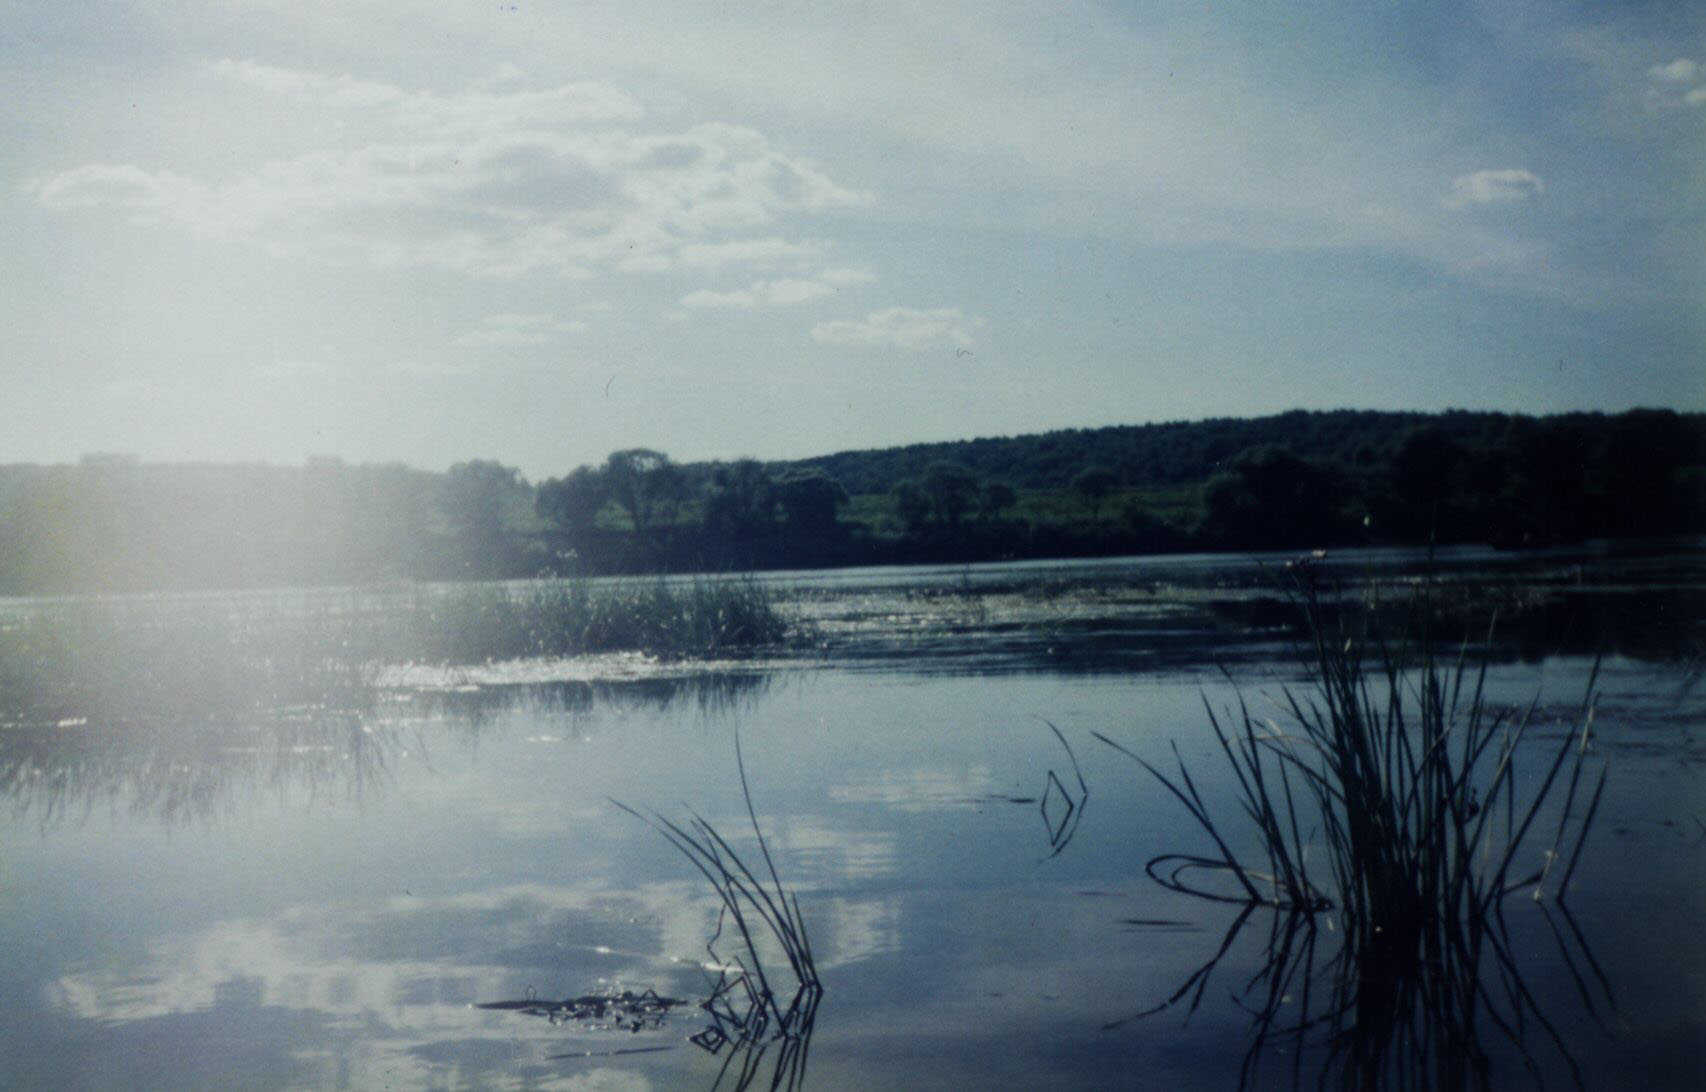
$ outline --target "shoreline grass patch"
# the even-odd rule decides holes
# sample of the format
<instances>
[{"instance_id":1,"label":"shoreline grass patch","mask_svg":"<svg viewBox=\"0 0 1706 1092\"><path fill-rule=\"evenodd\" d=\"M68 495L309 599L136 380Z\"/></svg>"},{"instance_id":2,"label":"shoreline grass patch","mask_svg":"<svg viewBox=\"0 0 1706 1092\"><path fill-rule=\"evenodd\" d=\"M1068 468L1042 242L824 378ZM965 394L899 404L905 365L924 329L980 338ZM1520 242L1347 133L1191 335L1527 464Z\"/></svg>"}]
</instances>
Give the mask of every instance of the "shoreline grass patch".
<instances>
[{"instance_id":1,"label":"shoreline grass patch","mask_svg":"<svg viewBox=\"0 0 1706 1092\"><path fill-rule=\"evenodd\" d=\"M633 650L665 658L736 656L780 646L791 632L768 587L748 578L692 582L542 582L517 585L431 586L231 597L173 596L16 604L0 619L0 722L49 724L78 719L100 722L262 715L288 706L360 711L372 702L378 670L400 664L464 665L536 657Z\"/></svg>"}]
</instances>

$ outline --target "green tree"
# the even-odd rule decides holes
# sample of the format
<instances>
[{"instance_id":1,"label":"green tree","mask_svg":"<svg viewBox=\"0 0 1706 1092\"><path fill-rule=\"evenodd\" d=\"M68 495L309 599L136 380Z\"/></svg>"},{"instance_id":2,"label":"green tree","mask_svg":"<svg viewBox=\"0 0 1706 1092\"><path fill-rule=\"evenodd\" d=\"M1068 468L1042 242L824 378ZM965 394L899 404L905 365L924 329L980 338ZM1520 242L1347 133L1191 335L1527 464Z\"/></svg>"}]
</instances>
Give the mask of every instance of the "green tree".
<instances>
[{"instance_id":1,"label":"green tree","mask_svg":"<svg viewBox=\"0 0 1706 1092\"><path fill-rule=\"evenodd\" d=\"M598 514L609 499L608 485L602 472L590 466L582 465L561 478L547 480L538 487L535 505L539 517L577 541L584 542L594 526Z\"/></svg>"},{"instance_id":2,"label":"green tree","mask_svg":"<svg viewBox=\"0 0 1706 1092\"><path fill-rule=\"evenodd\" d=\"M1224 545L1258 549L1318 545L1344 539L1348 525L1338 507L1343 490L1333 473L1323 466L1301 458L1287 448L1265 444L1236 455L1224 470L1211 477L1203 489L1204 520L1198 532L1207 540Z\"/></svg>"},{"instance_id":3,"label":"green tree","mask_svg":"<svg viewBox=\"0 0 1706 1092\"><path fill-rule=\"evenodd\" d=\"M1093 515L1099 515L1103 500L1118 486L1118 479L1113 471L1104 466L1091 465L1080 471L1072 480L1072 489L1090 506Z\"/></svg>"},{"instance_id":4,"label":"green tree","mask_svg":"<svg viewBox=\"0 0 1706 1092\"><path fill-rule=\"evenodd\" d=\"M1001 512L1014 506L1017 502L1017 494L1013 487L1004 482L989 482L984 485L980 495L979 515L985 520L992 521L999 518Z\"/></svg>"},{"instance_id":5,"label":"green tree","mask_svg":"<svg viewBox=\"0 0 1706 1092\"><path fill-rule=\"evenodd\" d=\"M731 464L715 464L711 469L706 488L703 510L703 526L708 534L730 540L745 540L759 536L773 527L778 499L776 487L759 461L749 458L738 460Z\"/></svg>"},{"instance_id":6,"label":"green tree","mask_svg":"<svg viewBox=\"0 0 1706 1092\"><path fill-rule=\"evenodd\" d=\"M791 533L814 537L824 536L834 532L838 507L850 500L846 490L834 479L820 471L812 470L784 478L776 484L776 494L787 518Z\"/></svg>"},{"instance_id":7,"label":"green tree","mask_svg":"<svg viewBox=\"0 0 1706 1092\"><path fill-rule=\"evenodd\" d=\"M508 512L511 506L524 502L529 488L518 470L490 460L472 460L453 465L443 478L440 494L440 509L455 534L467 541L489 543L496 542L502 537Z\"/></svg>"},{"instance_id":8,"label":"green tree","mask_svg":"<svg viewBox=\"0 0 1706 1092\"><path fill-rule=\"evenodd\" d=\"M947 527L957 527L978 496L979 483L975 474L960 463L939 460L927 465L921 485L935 517Z\"/></svg>"},{"instance_id":9,"label":"green tree","mask_svg":"<svg viewBox=\"0 0 1706 1092\"><path fill-rule=\"evenodd\" d=\"M895 505L896 512L906 530L912 534L921 531L928 520L931 509L931 502L920 481L909 478L896 483L891 492Z\"/></svg>"},{"instance_id":10,"label":"green tree","mask_svg":"<svg viewBox=\"0 0 1706 1092\"><path fill-rule=\"evenodd\" d=\"M685 481L679 469L666 454L652 449L634 448L612 453L606 460L604 475L611 498L627 513L637 535L645 537L660 523L670 518L685 495Z\"/></svg>"}]
</instances>

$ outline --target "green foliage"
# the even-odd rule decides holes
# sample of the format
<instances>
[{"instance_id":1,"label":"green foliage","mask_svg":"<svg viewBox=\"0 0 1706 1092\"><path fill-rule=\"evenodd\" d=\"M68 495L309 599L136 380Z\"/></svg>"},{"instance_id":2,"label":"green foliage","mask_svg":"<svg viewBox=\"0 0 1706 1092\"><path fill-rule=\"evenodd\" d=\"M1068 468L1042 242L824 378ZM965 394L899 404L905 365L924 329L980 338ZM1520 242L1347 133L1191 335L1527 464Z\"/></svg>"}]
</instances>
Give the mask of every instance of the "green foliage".
<instances>
[{"instance_id":1,"label":"green foliage","mask_svg":"<svg viewBox=\"0 0 1706 1092\"><path fill-rule=\"evenodd\" d=\"M442 480L440 504L446 518L456 533L466 538L490 541L497 539L504 530L506 512L528 492L528 486L517 469L487 460L473 460L452 465Z\"/></svg>"},{"instance_id":2,"label":"green foliage","mask_svg":"<svg viewBox=\"0 0 1706 1092\"><path fill-rule=\"evenodd\" d=\"M1003 482L989 482L984 484L980 495L979 516L985 520L994 520L999 518L1002 512L1011 508L1017 503L1018 494L1011 486Z\"/></svg>"},{"instance_id":3,"label":"green foliage","mask_svg":"<svg viewBox=\"0 0 1706 1092\"><path fill-rule=\"evenodd\" d=\"M970 510L976 501L980 487L977 477L964 465L939 459L927 466L920 484L924 494L928 499L931 513L937 521L948 527L957 527L966 512Z\"/></svg>"},{"instance_id":4,"label":"green foliage","mask_svg":"<svg viewBox=\"0 0 1706 1092\"><path fill-rule=\"evenodd\" d=\"M799 534L820 536L834 532L837 510L850 499L844 488L832 478L818 470L793 473L774 483L775 494L786 515L789 526Z\"/></svg>"},{"instance_id":5,"label":"green foliage","mask_svg":"<svg viewBox=\"0 0 1706 1092\"><path fill-rule=\"evenodd\" d=\"M897 483L892 492L895 510L903 525L908 531L916 533L922 529L929 519L932 508L931 499L920 482L909 478Z\"/></svg>"},{"instance_id":6,"label":"green foliage","mask_svg":"<svg viewBox=\"0 0 1706 1092\"><path fill-rule=\"evenodd\" d=\"M1071 485L1073 491L1083 497L1093 510L1099 510L1103 499L1111 493L1118 484L1118 476L1107 467L1097 465L1087 467L1074 476Z\"/></svg>"},{"instance_id":7,"label":"green foliage","mask_svg":"<svg viewBox=\"0 0 1706 1092\"><path fill-rule=\"evenodd\" d=\"M1204 518L1198 533L1211 543L1248 548L1271 548L1334 543L1343 539L1347 522L1338 504L1342 494L1332 470L1300 458L1286 448L1268 445L1242 452L1203 486Z\"/></svg>"},{"instance_id":8,"label":"green foliage","mask_svg":"<svg viewBox=\"0 0 1706 1092\"><path fill-rule=\"evenodd\" d=\"M627 514L636 533L643 537L661 523L667 523L677 507L686 497L686 482L681 470L664 453L650 449L634 448L612 453L605 462L604 475L609 495Z\"/></svg>"},{"instance_id":9,"label":"green foliage","mask_svg":"<svg viewBox=\"0 0 1706 1092\"><path fill-rule=\"evenodd\" d=\"M302 467L143 465L132 459L94 458L79 466L0 466L0 591L11 594L530 576L545 572L624 572L1082 555L1164 549L1268 549L1292 545L1449 542L1542 545L1579 538L1706 534L1706 415L1636 409L1621 415L1577 414L1540 418L1456 411L1434 414L1341 411L1111 428L836 454L802 462L676 465L664 453L636 447L542 483L530 499L518 472L486 459L459 463L444 475L316 457Z\"/></svg>"},{"instance_id":10,"label":"green foliage","mask_svg":"<svg viewBox=\"0 0 1706 1092\"><path fill-rule=\"evenodd\" d=\"M704 492L702 524L708 535L738 540L754 538L773 530L778 502L778 489L758 460L742 459L730 464L713 464Z\"/></svg>"},{"instance_id":11,"label":"green foliage","mask_svg":"<svg viewBox=\"0 0 1706 1092\"><path fill-rule=\"evenodd\" d=\"M584 464L562 478L546 480L538 487L535 502L537 514L558 530L577 538L583 538L594 527L598 515L610 498L608 487L602 472Z\"/></svg>"}]
</instances>

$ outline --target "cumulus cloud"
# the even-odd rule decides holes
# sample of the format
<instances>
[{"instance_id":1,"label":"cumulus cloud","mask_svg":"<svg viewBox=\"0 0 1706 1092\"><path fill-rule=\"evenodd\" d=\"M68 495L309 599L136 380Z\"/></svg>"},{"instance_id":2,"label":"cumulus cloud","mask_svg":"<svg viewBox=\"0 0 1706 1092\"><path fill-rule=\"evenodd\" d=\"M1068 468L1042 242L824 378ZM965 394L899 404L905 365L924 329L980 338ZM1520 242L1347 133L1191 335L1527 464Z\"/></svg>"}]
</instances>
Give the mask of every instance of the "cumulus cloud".
<instances>
[{"instance_id":1,"label":"cumulus cloud","mask_svg":"<svg viewBox=\"0 0 1706 1092\"><path fill-rule=\"evenodd\" d=\"M542 345L558 340L562 335L583 333L589 326L583 320L560 320L555 315L540 313L503 313L486 317L478 327L458 337L454 344L466 347L521 347Z\"/></svg>"},{"instance_id":2,"label":"cumulus cloud","mask_svg":"<svg viewBox=\"0 0 1706 1092\"><path fill-rule=\"evenodd\" d=\"M1447 208L1458 209L1473 205L1508 203L1527 200L1544 191L1544 184L1538 176L1528 170L1512 168L1480 170L1453 178L1451 194L1443 201Z\"/></svg>"},{"instance_id":3,"label":"cumulus cloud","mask_svg":"<svg viewBox=\"0 0 1706 1092\"><path fill-rule=\"evenodd\" d=\"M632 99L603 85L575 84L544 90L475 88L449 95L409 90L377 82L228 60L215 67L220 74L271 94L342 115L370 129L354 146L320 147L253 166L232 178L211 182L133 163L87 164L35 181L30 187L42 205L63 210L110 208L139 221L177 225L204 237L258 243L274 253L385 267L427 267L485 276L513 276L539 271L580 278L604 269L641 271L777 260L809 254L813 246L778 233L794 216L867 203L870 195L840 185L814 164L776 148L757 130L716 122L664 133L633 130L641 112Z\"/></svg>"},{"instance_id":4,"label":"cumulus cloud","mask_svg":"<svg viewBox=\"0 0 1706 1092\"><path fill-rule=\"evenodd\" d=\"M895 307L872 312L861 320L837 320L820 323L812 328L811 335L818 343L837 345L890 347L915 350L937 341L944 341L960 347L970 347L975 343L971 331L983 324L981 319L966 316L957 308L922 310L903 307Z\"/></svg>"},{"instance_id":5,"label":"cumulus cloud","mask_svg":"<svg viewBox=\"0 0 1706 1092\"><path fill-rule=\"evenodd\" d=\"M1655 65L1648 69L1647 99L1650 104L1662 108L1706 106L1706 67L1689 58L1678 58L1667 63Z\"/></svg>"}]
</instances>

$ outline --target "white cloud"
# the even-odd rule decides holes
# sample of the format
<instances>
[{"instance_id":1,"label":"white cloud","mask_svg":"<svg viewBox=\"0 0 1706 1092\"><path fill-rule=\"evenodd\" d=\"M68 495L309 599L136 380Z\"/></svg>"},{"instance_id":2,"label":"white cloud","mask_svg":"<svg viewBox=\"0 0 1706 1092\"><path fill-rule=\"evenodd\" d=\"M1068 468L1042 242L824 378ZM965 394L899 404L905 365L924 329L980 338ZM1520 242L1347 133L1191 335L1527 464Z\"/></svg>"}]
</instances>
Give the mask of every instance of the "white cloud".
<instances>
[{"instance_id":1,"label":"white cloud","mask_svg":"<svg viewBox=\"0 0 1706 1092\"><path fill-rule=\"evenodd\" d=\"M205 199L205 191L194 181L169 171L148 171L134 165L89 164L28 183L26 189L34 193L41 204L51 209L68 210L109 207L132 212L139 221L150 222L182 215L181 210L192 208Z\"/></svg>"},{"instance_id":2,"label":"white cloud","mask_svg":"<svg viewBox=\"0 0 1706 1092\"><path fill-rule=\"evenodd\" d=\"M818 279L827 284L838 286L846 286L873 283L878 279L876 274L866 269L858 268L831 268L820 274Z\"/></svg>"},{"instance_id":3,"label":"white cloud","mask_svg":"<svg viewBox=\"0 0 1706 1092\"><path fill-rule=\"evenodd\" d=\"M1700 64L1690 59L1679 58L1666 64L1652 66L1647 74L1656 81L1692 85L1701 74Z\"/></svg>"},{"instance_id":4,"label":"white cloud","mask_svg":"<svg viewBox=\"0 0 1706 1092\"><path fill-rule=\"evenodd\" d=\"M1468 174L1458 176L1452 180L1452 192L1443 202L1447 208L1458 209L1471 205L1506 203L1528 200L1544 191L1544 184L1538 176L1525 169L1506 168L1481 170Z\"/></svg>"},{"instance_id":5,"label":"white cloud","mask_svg":"<svg viewBox=\"0 0 1706 1092\"><path fill-rule=\"evenodd\" d=\"M308 105L361 113L371 121L376 112L392 123L431 133L490 131L495 128L553 127L564 124L634 120L645 113L634 97L609 85L581 81L541 90L492 91L520 76L518 69L500 70L497 79L482 80L471 89L457 94L442 95L344 75L335 76L262 64L253 61L224 59L211 65L215 74L275 95L288 97Z\"/></svg>"},{"instance_id":6,"label":"white cloud","mask_svg":"<svg viewBox=\"0 0 1706 1092\"><path fill-rule=\"evenodd\" d=\"M682 298L681 303L684 307L696 309L753 309L761 307L794 305L824 298L834 294L844 285L863 283L860 279L847 279L848 270L829 270L814 278L792 278L756 281L749 288L727 292L695 291Z\"/></svg>"},{"instance_id":7,"label":"white cloud","mask_svg":"<svg viewBox=\"0 0 1706 1092\"><path fill-rule=\"evenodd\" d=\"M678 131L640 133L616 125L638 119L638 105L604 85L574 84L542 91L472 89L451 95L406 90L389 84L239 62L220 62L217 71L270 94L303 101L369 127L354 146L320 147L253 165L232 178L211 182L133 163L88 164L38 180L29 187L43 205L62 210L105 208L127 211L137 220L175 225L207 238L257 243L276 254L382 267L429 267L482 276L515 276L535 271L580 278L608 268L641 271L777 260L809 254L813 247L776 233L791 217L867 203L870 195L844 187L806 160L778 150L757 130L718 122Z\"/></svg>"},{"instance_id":8,"label":"white cloud","mask_svg":"<svg viewBox=\"0 0 1706 1092\"><path fill-rule=\"evenodd\" d=\"M936 341L945 341L961 347L969 347L975 344L971 331L983 324L981 319L966 316L957 308L922 310L903 307L894 307L869 313L864 320L835 320L816 324L811 331L812 339L825 344L864 346L883 346L914 350Z\"/></svg>"},{"instance_id":9,"label":"white cloud","mask_svg":"<svg viewBox=\"0 0 1706 1092\"><path fill-rule=\"evenodd\" d=\"M1655 65L1648 69L1649 86L1646 92L1649 105L1661 108L1692 107L1706 104L1706 68L1690 58L1678 58L1665 64Z\"/></svg>"},{"instance_id":10,"label":"white cloud","mask_svg":"<svg viewBox=\"0 0 1706 1092\"><path fill-rule=\"evenodd\" d=\"M589 325L581 320L560 320L553 314L530 313L503 313L486 317L477 328L462 335L455 340L455 345L467 347L518 347L542 345L558 340L562 335L583 333Z\"/></svg>"}]
</instances>

